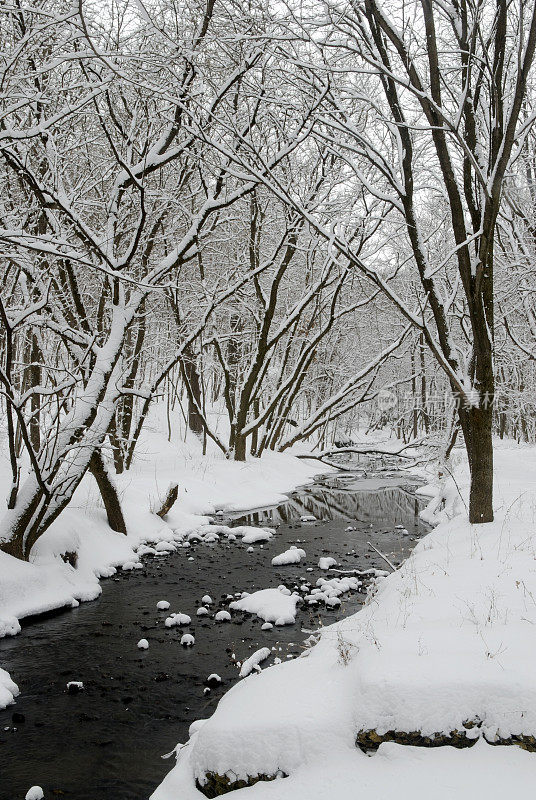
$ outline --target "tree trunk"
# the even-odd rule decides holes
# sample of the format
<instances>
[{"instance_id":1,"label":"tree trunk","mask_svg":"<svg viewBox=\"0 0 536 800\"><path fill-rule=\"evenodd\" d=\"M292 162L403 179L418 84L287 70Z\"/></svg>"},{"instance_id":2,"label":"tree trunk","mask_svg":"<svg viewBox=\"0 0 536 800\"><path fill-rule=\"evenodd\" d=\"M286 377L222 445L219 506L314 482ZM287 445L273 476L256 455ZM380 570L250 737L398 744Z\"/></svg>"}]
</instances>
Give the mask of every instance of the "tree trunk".
<instances>
[{"instance_id":1,"label":"tree trunk","mask_svg":"<svg viewBox=\"0 0 536 800\"><path fill-rule=\"evenodd\" d=\"M492 406L484 408L473 408L466 410L461 410L459 415L468 455L470 475L469 522L474 523L484 523L493 521L493 454L492 431Z\"/></svg>"},{"instance_id":2,"label":"tree trunk","mask_svg":"<svg viewBox=\"0 0 536 800\"><path fill-rule=\"evenodd\" d=\"M412 432L413 439L417 439L418 433L418 416L416 387L415 360L415 353L412 349L411 356L412 386L412 415L413 419Z\"/></svg>"},{"instance_id":3,"label":"tree trunk","mask_svg":"<svg viewBox=\"0 0 536 800\"><path fill-rule=\"evenodd\" d=\"M114 467L117 474L122 474L125 466L125 454L122 441L118 433L117 410L116 413L112 419L110 425L109 434L109 438L113 453Z\"/></svg>"},{"instance_id":4,"label":"tree trunk","mask_svg":"<svg viewBox=\"0 0 536 800\"><path fill-rule=\"evenodd\" d=\"M247 451L247 436L242 435L241 433L236 433L234 440L234 461L246 461Z\"/></svg>"},{"instance_id":5,"label":"tree trunk","mask_svg":"<svg viewBox=\"0 0 536 800\"><path fill-rule=\"evenodd\" d=\"M109 526L113 530L126 535L127 531L119 497L117 490L109 475L100 451L96 450L92 456L89 465L89 469L96 481L103 501L106 512Z\"/></svg>"},{"instance_id":6,"label":"tree trunk","mask_svg":"<svg viewBox=\"0 0 536 800\"><path fill-rule=\"evenodd\" d=\"M426 378L425 355L425 344L423 335L421 332L419 340L419 346L421 370L421 415L426 434L429 434L429 416L427 406L427 393Z\"/></svg>"},{"instance_id":7,"label":"tree trunk","mask_svg":"<svg viewBox=\"0 0 536 800\"><path fill-rule=\"evenodd\" d=\"M41 370L39 364L41 357L41 352L36 335L33 331L30 334L29 350L28 354L30 364L27 370L27 388L35 388L41 383ZM30 403L31 415L29 423L30 440L33 449L36 454L40 451L40 400L39 395L33 394Z\"/></svg>"},{"instance_id":8,"label":"tree trunk","mask_svg":"<svg viewBox=\"0 0 536 800\"><path fill-rule=\"evenodd\" d=\"M185 383L189 389L188 394L188 415L187 419L189 428L195 435L200 436L204 433L205 428L202 416L199 410L202 406L202 399L200 375L197 369L196 356L191 346L187 346L184 351L184 356L181 365L183 373L183 378Z\"/></svg>"},{"instance_id":9,"label":"tree trunk","mask_svg":"<svg viewBox=\"0 0 536 800\"><path fill-rule=\"evenodd\" d=\"M251 450L251 454L256 457L259 443L259 431L256 427L252 433ZM259 415L260 411L260 406L259 401L257 398L253 403L253 414L256 419Z\"/></svg>"}]
</instances>

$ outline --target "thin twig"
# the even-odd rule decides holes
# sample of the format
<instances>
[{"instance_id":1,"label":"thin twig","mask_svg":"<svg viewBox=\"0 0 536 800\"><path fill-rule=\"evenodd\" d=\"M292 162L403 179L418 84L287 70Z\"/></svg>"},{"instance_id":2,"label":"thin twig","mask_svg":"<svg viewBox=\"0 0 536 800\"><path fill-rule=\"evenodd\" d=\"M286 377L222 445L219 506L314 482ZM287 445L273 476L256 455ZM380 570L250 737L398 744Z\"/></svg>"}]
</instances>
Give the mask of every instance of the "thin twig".
<instances>
[{"instance_id":1,"label":"thin twig","mask_svg":"<svg viewBox=\"0 0 536 800\"><path fill-rule=\"evenodd\" d=\"M397 568L394 565L386 556L369 541L366 543L389 565L394 572Z\"/></svg>"}]
</instances>

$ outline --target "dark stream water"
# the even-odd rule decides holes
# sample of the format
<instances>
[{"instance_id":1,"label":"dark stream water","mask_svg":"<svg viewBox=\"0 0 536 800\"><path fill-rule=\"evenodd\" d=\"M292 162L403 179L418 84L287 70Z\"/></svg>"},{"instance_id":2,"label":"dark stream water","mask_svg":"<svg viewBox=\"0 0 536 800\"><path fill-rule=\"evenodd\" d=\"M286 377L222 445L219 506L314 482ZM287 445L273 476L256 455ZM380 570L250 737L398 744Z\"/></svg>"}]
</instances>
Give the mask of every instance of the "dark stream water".
<instances>
[{"instance_id":1,"label":"dark stream water","mask_svg":"<svg viewBox=\"0 0 536 800\"><path fill-rule=\"evenodd\" d=\"M10 672L22 692L15 705L0 712L0 800L22 800L31 785L42 785L46 799L101 800L146 800L174 763L161 757L178 743L186 741L190 722L211 715L224 691L239 678L230 650L241 660L263 645L277 648L273 654L283 659L300 654L306 631L355 612L364 601L364 593L346 594L339 610L300 607L295 624L261 632L262 619L234 612L232 622L223 624L194 616L203 595L210 594L217 607L227 608L226 595L286 584L290 589L306 580L314 585L318 577L334 577L316 567L321 555L335 556L341 569L385 568L383 560L367 545L369 541L396 562L403 560L425 528L416 517L419 509L409 478L395 475L364 479L358 474L337 473L291 494L288 501L276 508L252 512L235 519L232 524L280 524L275 539L250 553L240 542L193 546L165 557L146 557L143 570L121 573L103 582L103 593L97 601L27 624L19 636L0 640L0 664ZM278 568L271 567L271 558L295 543L307 551L306 563ZM189 628L164 628L166 614L179 611L193 617ZM214 671L222 677L223 685L204 695L204 681ZM86 690L74 695L66 692L67 681L82 681ZM185 630L195 634L195 647L187 649L179 644ZM171 603L170 612L157 612L156 603L163 598ZM137 650L137 641L144 636L151 643L148 651ZM323 521L301 524L300 517L307 514ZM13 713L24 714L24 722L13 722ZM404 537L396 525L407 527L411 535ZM350 524L358 530L345 531Z\"/></svg>"}]
</instances>

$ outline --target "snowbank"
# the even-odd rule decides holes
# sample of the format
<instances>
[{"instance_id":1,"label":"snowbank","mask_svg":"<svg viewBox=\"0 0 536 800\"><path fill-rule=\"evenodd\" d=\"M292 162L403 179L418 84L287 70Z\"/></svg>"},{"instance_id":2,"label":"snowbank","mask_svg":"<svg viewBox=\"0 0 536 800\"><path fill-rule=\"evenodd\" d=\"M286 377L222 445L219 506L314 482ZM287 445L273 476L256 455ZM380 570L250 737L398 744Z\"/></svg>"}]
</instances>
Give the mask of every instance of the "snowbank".
<instances>
[{"instance_id":1,"label":"snowbank","mask_svg":"<svg viewBox=\"0 0 536 800\"><path fill-rule=\"evenodd\" d=\"M235 800L287 800L335 800L339 798L373 798L377 800L449 800L474 800L480 798L499 800L509 796L525 797L536 779L536 760L534 755L517 748L501 746L493 747L480 741L471 749L460 750L450 747L427 749L415 747L405 747L392 743L382 744L375 756L369 757L354 748L332 749L321 762L306 762L289 777L269 783L257 783L254 787L236 791L230 796ZM168 776L152 796L150 800L203 800L203 796L193 785L188 759L182 756L177 767Z\"/></svg>"},{"instance_id":2,"label":"snowbank","mask_svg":"<svg viewBox=\"0 0 536 800\"><path fill-rule=\"evenodd\" d=\"M252 796L280 800L344 795L369 781L375 797L400 797L399 769L408 773L404 797L428 797L432 786L434 798L460 796L499 797L518 783L517 768L527 781L536 778L536 755L482 743L463 751L418 749L383 743L374 758L365 757L355 746L359 732L373 731L377 737L392 731L450 735L453 731L492 742L513 737L536 737L536 674L533 667L536 654L536 487L527 484L527 476L536 475L536 447L497 450L496 521L488 525L470 526L464 514L443 522L418 543L412 555L399 570L386 578L379 578L364 609L321 631L318 643L298 659L262 671L232 688L182 752L176 768L153 796L153 800L201 798L194 786L195 779L203 782L207 773L233 774L233 780L282 771L292 777L248 789ZM459 464L454 477L444 480L429 506L429 516L443 518L460 503L463 508L467 485L467 471ZM320 766L326 778L323 795L317 780ZM340 758L348 762L342 769Z\"/></svg>"}]
</instances>

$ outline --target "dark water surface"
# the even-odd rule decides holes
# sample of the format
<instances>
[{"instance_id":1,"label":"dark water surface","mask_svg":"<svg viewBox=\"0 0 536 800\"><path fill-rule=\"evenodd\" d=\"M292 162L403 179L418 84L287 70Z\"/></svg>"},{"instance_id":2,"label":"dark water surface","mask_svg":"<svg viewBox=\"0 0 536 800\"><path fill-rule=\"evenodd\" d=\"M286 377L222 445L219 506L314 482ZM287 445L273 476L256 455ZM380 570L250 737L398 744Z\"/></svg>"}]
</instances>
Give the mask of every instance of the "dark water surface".
<instances>
[{"instance_id":1,"label":"dark water surface","mask_svg":"<svg viewBox=\"0 0 536 800\"><path fill-rule=\"evenodd\" d=\"M290 495L289 500L277 508L250 513L225 524L279 525L275 539L250 553L240 542L193 546L165 557L145 557L143 570L121 573L104 582L100 599L25 626L20 636L0 640L0 664L10 672L22 692L15 705L0 712L0 800L22 800L31 785L42 785L46 797L79 800L146 800L174 763L161 757L178 743L186 741L190 722L211 715L224 691L239 678L230 653L242 660L261 646L276 647L274 658L299 655L308 630L355 612L364 601L364 592L345 595L340 610L300 608L295 625L261 632L261 619L234 612L231 623L221 624L194 615L204 594L212 595L215 610L228 607L227 594L310 581L314 585L318 577L334 577L316 567L320 555L334 556L342 569L385 568L385 562L367 545L368 540L397 563L401 562L426 527L417 520L418 506L409 477L397 475L363 478L362 474L336 473ZM271 558L295 543L307 551L306 563L278 568L271 567ZM188 628L164 628L164 619L170 612L183 612L193 618ZM214 671L222 677L223 685L204 696L204 681ZM84 682L85 691L74 695L66 693L66 683L71 680ZM195 634L195 647L187 649L180 645L181 634L187 631ZM163 598L172 604L169 612L156 611L156 603ZM137 650L137 641L144 636L151 643L148 651ZM301 516L312 514L323 522L300 523ZM25 722L13 722L14 711L24 715ZM407 527L412 536L403 536L396 525ZM350 524L358 530L345 531Z\"/></svg>"}]
</instances>

